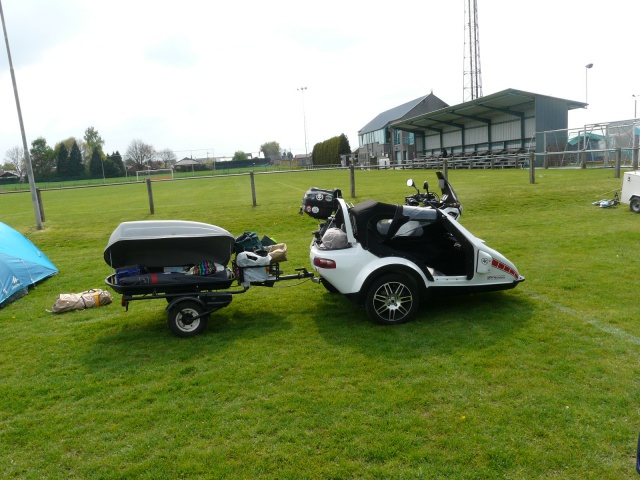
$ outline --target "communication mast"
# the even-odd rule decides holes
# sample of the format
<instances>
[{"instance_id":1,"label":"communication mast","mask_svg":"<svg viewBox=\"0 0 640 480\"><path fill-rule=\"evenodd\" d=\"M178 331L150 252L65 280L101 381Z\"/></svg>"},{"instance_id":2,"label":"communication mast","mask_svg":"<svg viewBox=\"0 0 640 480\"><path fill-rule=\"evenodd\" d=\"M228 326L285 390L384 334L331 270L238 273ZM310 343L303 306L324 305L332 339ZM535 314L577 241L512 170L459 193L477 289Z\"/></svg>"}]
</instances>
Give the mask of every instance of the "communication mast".
<instances>
[{"instance_id":1,"label":"communication mast","mask_svg":"<svg viewBox=\"0 0 640 480\"><path fill-rule=\"evenodd\" d=\"M482 89L480 59L479 30L478 23L477 0L463 0L465 7L464 52L464 88L463 97L465 102L483 97Z\"/></svg>"}]
</instances>

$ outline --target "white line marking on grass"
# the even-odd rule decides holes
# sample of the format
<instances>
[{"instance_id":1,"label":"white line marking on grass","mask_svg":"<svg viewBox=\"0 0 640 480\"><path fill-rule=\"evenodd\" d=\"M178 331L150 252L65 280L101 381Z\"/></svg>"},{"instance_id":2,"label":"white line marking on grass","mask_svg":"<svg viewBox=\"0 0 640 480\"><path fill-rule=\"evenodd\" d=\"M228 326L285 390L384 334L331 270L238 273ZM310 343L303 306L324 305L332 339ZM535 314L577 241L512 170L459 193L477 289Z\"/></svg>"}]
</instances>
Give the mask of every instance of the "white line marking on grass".
<instances>
[{"instance_id":1,"label":"white line marking on grass","mask_svg":"<svg viewBox=\"0 0 640 480\"><path fill-rule=\"evenodd\" d=\"M288 187L297 191L304 192L306 192L306 190L301 188L290 185L280 182L277 183L279 184Z\"/></svg>"},{"instance_id":2,"label":"white line marking on grass","mask_svg":"<svg viewBox=\"0 0 640 480\"><path fill-rule=\"evenodd\" d=\"M584 321L602 331L618 337L636 345L640 345L640 337L628 333L622 330L602 322L595 318L580 313L567 307L555 303L539 295L531 293L527 293L527 295L534 299L542 302L564 313Z\"/></svg>"}]
</instances>

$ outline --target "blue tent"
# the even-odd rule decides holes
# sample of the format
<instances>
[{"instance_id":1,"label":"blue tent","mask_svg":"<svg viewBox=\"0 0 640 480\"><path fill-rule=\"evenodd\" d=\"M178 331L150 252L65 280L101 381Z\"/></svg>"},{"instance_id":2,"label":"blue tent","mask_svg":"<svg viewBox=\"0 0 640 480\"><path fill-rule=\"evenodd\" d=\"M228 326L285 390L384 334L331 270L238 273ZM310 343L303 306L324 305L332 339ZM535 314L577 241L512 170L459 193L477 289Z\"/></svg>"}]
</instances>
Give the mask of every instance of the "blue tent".
<instances>
[{"instance_id":1,"label":"blue tent","mask_svg":"<svg viewBox=\"0 0 640 480\"><path fill-rule=\"evenodd\" d=\"M0 222L0 308L11 301L27 293L29 286L52 275L58 273L58 269L37 247L21 234L7 225Z\"/></svg>"}]
</instances>

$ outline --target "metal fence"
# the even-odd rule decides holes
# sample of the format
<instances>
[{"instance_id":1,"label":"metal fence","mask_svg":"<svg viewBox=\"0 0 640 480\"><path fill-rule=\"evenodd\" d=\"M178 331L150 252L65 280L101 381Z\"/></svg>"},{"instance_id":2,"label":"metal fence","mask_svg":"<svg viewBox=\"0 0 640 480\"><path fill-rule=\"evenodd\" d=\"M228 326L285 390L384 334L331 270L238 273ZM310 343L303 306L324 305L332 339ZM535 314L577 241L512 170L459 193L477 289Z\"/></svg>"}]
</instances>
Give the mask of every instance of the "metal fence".
<instances>
[{"instance_id":1,"label":"metal fence","mask_svg":"<svg viewBox=\"0 0 640 480\"><path fill-rule=\"evenodd\" d=\"M618 162L624 167L628 166L637 169L640 132L640 121L629 121L589 124L579 128L541 132L534 134L530 142L529 151L535 151L538 158L543 158L542 163L547 167L595 166L612 167Z\"/></svg>"}]
</instances>

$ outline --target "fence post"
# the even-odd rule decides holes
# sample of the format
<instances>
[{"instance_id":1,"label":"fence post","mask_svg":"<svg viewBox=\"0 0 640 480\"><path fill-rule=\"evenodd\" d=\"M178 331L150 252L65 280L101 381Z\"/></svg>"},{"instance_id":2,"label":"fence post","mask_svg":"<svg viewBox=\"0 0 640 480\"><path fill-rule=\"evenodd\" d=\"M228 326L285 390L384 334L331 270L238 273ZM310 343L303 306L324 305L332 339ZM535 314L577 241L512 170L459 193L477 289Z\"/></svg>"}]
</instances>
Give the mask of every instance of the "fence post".
<instances>
[{"instance_id":1,"label":"fence post","mask_svg":"<svg viewBox=\"0 0 640 480\"><path fill-rule=\"evenodd\" d=\"M615 174L614 178L620 178L621 162L621 148L619 147L615 149Z\"/></svg>"},{"instance_id":2,"label":"fence post","mask_svg":"<svg viewBox=\"0 0 640 480\"><path fill-rule=\"evenodd\" d=\"M444 159L443 160L443 164L444 176L447 181L448 181L448 162L446 158Z\"/></svg>"},{"instance_id":3,"label":"fence post","mask_svg":"<svg viewBox=\"0 0 640 480\"><path fill-rule=\"evenodd\" d=\"M40 213L41 221L45 222L45 218L43 205L41 196L41 192L39 188L36 188L36 195L38 203Z\"/></svg>"},{"instance_id":4,"label":"fence post","mask_svg":"<svg viewBox=\"0 0 640 480\"><path fill-rule=\"evenodd\" d=\"M351 198L355 198L356 197L355 188L355 178L354 167L353 163L350 167L350 180L351 194Z\"/></svg>"},{"instance_id":5,"label":"fence post","mask_svg":"<svg viewBox=\"0 0 640 480\"><path fill-rule=\"evenodd\" d=\"M581 163L580 168L582 169L586 169L586 152L584 149L581 153Z\"/></svg>"},{"instance_id":6,"label":"fence post","mask_svg":"<svg viewBox=\"0 0 640 480\"><path fill-rule=\"evenodd\" d=\"M548 169L549 167L549 163L547 151L546 153L545 151L543 163L543 167L544 169Z\"/></svg>"},{"instance_id":7,"label":"fence post","mask_svg":"<svg viewBox=\"0 0 640 480\"><path fill-rule=\"evenodd\" d=\"M255 184L254 177L254 173L252 170L250 173L250 178L252 197L252 204L254 207L257 206L256 197Z\"/></svg>"},{"instance_id":8,"label":"fence post","mask_svg":"<svg viewBox=\"0 0 640 480\"><path fill-rule=\"evenodd\" d=\"M152 191L151 182L150 178L147 178L146 181L148 194L150 209L150 214L154 216L154 204Z\"/></svg>"},{"instance_id":9,"label":"fence post","mask_svg":"<svg viewBox=\"0 0 640 480\"><path fill-rule=\"evenodd\" d=\"M529 161L530 169L529 167L530 173L530 184L535 184L535 154L534 152L530 152L529 157Z\"/></svg>"},{"instance_id":10,"label":"fence post","mask_svg":"<svg viewBox=\"0 0 640 480\"><path fill-rule=\"evenodd\" d=\"M634 171L638 170L638 152L639 148L638 146L634 146L633 151L632 157L633 157L632 163L632 167Z\"/></svg>"}]
</instances>

